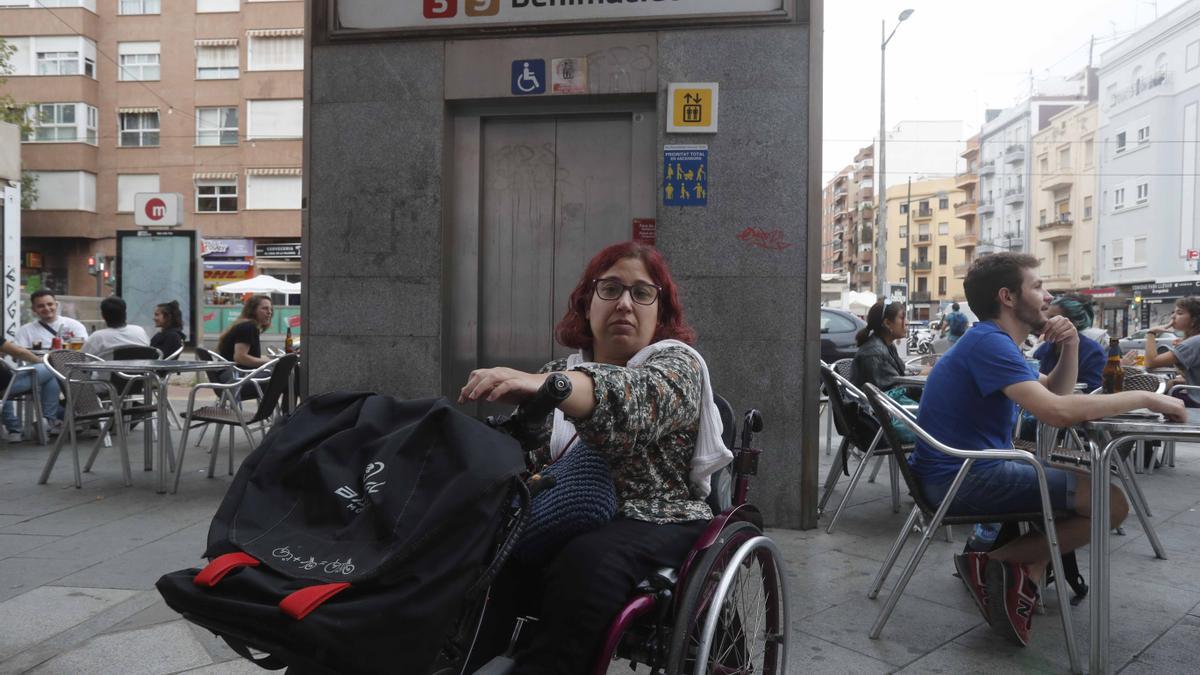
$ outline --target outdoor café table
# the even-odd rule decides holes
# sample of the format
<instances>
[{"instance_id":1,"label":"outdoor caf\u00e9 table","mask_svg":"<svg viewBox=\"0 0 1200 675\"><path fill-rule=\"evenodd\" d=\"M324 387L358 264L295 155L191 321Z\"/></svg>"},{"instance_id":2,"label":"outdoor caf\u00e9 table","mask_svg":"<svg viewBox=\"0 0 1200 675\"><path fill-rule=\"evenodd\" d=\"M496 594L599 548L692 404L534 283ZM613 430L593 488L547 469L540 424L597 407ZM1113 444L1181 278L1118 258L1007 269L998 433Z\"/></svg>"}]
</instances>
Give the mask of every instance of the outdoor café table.
<instances>
[{"instance_id":1,"label":"outdoor caf\u00e9 table","mask_svg":"<svg viewBox=\"0 0 1200 675\"><path fill-rule=\"evenodd\" d=\"M1087 422L1082 425L1093 442L1089 443L1091 455L1091 543L1090 566L1091 593L1090 614L1090 674L1105 674L1111 672L1109 657L1110 550L1109 545L1110 524L1109 517L1109 467L1120 446L1143 441L1200 441L1200 409L1188 409L1186 422L1170 422L1155 414L1124 414ZM1155 551L1162 551L1155 535ZM1105 434L1112 439L1104 443ZM1148 536L1154 536L1152 530L1147 530Z\"/></svg>"},{"instance_id":2,"label":"outdoor caf\u00e9 table","mask_svg":"<svg viewBox=\"0 0 1200 675\"><path fill-rule=\"evenodd\" d=\"M901 386L923 387L927 384L928 375L904 375L894 379L894 385Z\"/></svg>"},{"instance_id":3,"label":"outdoor caf\u00e9 table","mask_svg":"<svg viewBox=\"0 0 1200 675\"><path fill-rule=\"evenodd\" d=\"M225 370L231 365L226 362L211 362L168 360L123 360L119 361L90 361L71 364L69 368L77 371L90 372L117 373L147 377L155 382L158 426L157 469L156 492L163 495L166 491L166 480L165 459L169 438L168 375L176 373L191 372L212 372ZM117 400L114 405L121 405L123 401Z\"/></svg>"}]
</instances>

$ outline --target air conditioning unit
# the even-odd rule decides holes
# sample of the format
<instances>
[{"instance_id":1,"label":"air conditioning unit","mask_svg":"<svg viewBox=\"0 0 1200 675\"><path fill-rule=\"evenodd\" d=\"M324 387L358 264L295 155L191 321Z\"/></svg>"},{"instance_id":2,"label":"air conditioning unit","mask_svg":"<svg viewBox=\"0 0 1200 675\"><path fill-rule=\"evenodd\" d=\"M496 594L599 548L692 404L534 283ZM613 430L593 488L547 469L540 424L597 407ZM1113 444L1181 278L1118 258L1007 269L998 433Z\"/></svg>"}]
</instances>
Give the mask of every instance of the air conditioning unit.
<instances>
[{"instance_id":1,"label":"air conditioning unit","mask_svg":"<svg viewBox=\"0 0 1200 675\"><path fill-rule=\"evenodd\" d=\"M861 265L858 270L862 273L870 273L872 270L872 266L870 265Z\"/></svg>"}]
</instances>

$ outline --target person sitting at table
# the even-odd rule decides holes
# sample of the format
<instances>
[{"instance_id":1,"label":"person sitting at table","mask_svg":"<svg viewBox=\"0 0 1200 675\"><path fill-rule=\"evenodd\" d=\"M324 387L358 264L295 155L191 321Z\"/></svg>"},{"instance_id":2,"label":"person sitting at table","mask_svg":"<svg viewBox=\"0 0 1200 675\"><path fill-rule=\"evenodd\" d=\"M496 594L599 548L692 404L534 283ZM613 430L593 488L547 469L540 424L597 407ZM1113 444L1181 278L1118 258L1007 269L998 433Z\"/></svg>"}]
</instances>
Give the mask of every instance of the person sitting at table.
<instances>
[{"instance_id":1,"label":"person sitting at table","mask_svg":"<svg viewBox=\"0 0 1200 675\"><path fill-rule=\"evenodd\" d=\"M100 308L102 317L106 323L106 327L98 330L88 337L81 349L88 354L99 355L118 347L129 346L149 346L150 342L144 329L139 326L127 324L127 305L121 297L111 296L101 301Z\"/></svg>"},{"instance_id":2,"label":"person sitting at table","mask_svg":"<svg viewBox=\"0 0 1200 675\"><path fill-rule=\"evenodd\" d=\"M905 364L898 354L895 342L905 337L907 328L904 303L879 300L867 311L866 326L856 334L857 350L851 365L850 379L853 384L861 389L864 384L869 382L884 391L897 387L896 379L906 374Z\"/></svg>"},{"instance_id":3,"label":"person sitting at table","mask_svg":"<svg viewBox=\"0 0 1200 675\"><path fill-rule=\"evenodd\" d=\"M52 291L42 288L31 293L30 303L36 319L20 326L16 331L15 342L26 349L51 349L53 338L57 337L61 339L64 347L70 338L87 339L88 332L82 323L72 318L59 314L57 300Z\"/></svg>"},{"instance_id":4,"label":"person sitting at table","mask_svg":"<svg viewBox=\"0 0 1200 675\"><path fill-rule=\"evenodd\" d=\"M227 328L218 341L218 354L242 368L253 369L270 362L270 358L263 357L261 353L260 333L270 326L273 315L273 307L269 295L253 295L245 303L237 320Z\"/></svg>"},{"instance_id":5,"label":"person sitting at table","mask_svg":"<svg viewBox=\"0 0 1200 675\"><path fill-rule=\"evenodd\" d=\"M161 330L150 338L150 346L158 348L164 357L171 356L183 346L185 340L181 310L178 301L173 300L167 303L158 304L155 309L154 316L155 326Z\"/></svg>"},{"instance_id":6,"label":"person sitting at table","mask_svg":"<svg viewBox=\"0 0 1200 675\"><path fill-rule=\"evenodd\" d=\"M42 362L42 357L33 354L16 342L8 341L0 334L0 353L34 364L32 372L28 371L15 373L7 368L0 368L0 393L12 382L12 388L8 392L10 396L28 393L32 390L34 377L37 380L42 411L48 432L52 434L61 433L64 412L59 402L60 388L57 380L50 371ZM23 441L21 419L10 405L5 405L3 409L3 422L6 433L5 440L11 444Z\"/></svg>"},{"instance_id":7,"label":"person sitting at table","mask_svg":"<svg viewBox=\"0 0 1200 675\"><path fill-rule=\"evenodd\" d=\"M1176 421L1187 418L1180 400L1140 390L1093 396L1072 395L1078 372L1080 338L1074 325L1064 316L1046 317L1049 298L1036 271L1040 261L1031 255L1003 252L977 258L971 265L964 282L967 301L980 320L939 361L927 380L918 415L918 424L941 443L960 450L1011 449L1017 404L1052 426L1062 427L1146 407ZM1028 644L1032 616L1049 556L1046 535L1033 530L989 552L954 556L954 564L984 619L999 633L1022 645ZM947 512L954 515L1041 512L1042 506L1036 469L1018 460L980 460L974 462ZM1092 486L1085 474L1047 466L1045 472L1053 510L1072 513L1056 521L1057 537L1063 554L1089 542ZM964 461L937 451L919 439L909 461L926 497L934 504L941 504ZM1018 346L1034 331L1058 351L1058 363L1050 374L1034 375ZM1120 526L1128 513L1128 502L1119 487L1111 486L1111 526Z\"/></svg>"},{"instance_id":8,"label":"person sitting at table","mask_svg":"<svg viewBox=\"0 0 1200 675\"><path fill-rule=\"evenodd\" d=\"M1183 373L1183 377L1173 379L1168 385L1184 384L1200 386L1200 297L1190 296L1177 299L1170 320L1163 325L1150 328L1146 330L1144 366L1149 369L1158 368L1178 367ZM1162 353L1158 353L1156 341L1158 336L1165 332L1182 331L1185 338ZM1187 407L1200 408L1200 392L1192 392L1180 393L1179 398L1184 401Z\"/></svg>"},{"instance_id":9,"label":"person sitting at table","mask_svg":"<svg viewBox=\"0 0 1200 675\"><path fill-rule=\"evenodd\" d=\"M1102 372L1107 359L1104 349L1093 339L1084 339L1079 342L1078 359L1077 382L1085 385L1089 392L1102 386ZM1063 316L1067 318L1082 337L1086 329L1090 328L1092 319L1085 307L1078 299L1069 295L1062 295L1052 301L1047 312L1048 317ZM1044 340L1034 352L1033 357L1038 360L1040 373L1050 375L1057 365L1062 346Z\"/></svg>"}]
</instances>

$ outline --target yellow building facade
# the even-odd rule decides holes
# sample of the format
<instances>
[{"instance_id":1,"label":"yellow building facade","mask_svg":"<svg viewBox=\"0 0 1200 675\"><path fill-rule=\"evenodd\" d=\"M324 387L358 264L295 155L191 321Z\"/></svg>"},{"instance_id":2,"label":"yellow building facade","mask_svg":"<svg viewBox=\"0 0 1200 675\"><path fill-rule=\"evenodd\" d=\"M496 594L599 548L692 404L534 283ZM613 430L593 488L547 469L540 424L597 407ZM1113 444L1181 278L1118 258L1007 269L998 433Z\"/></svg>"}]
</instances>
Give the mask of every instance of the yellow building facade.
<instances>
[{"instance_id":1,"label":"yellow building facade","mask_svg":"<svg viewBox=\"0 0 1200 675\"><path fill-rule=\"evenodd\" d=\"M955 245L955 237L965 232L965 222L955 214L955 204L965 201L965 193L956 187L955 178L944 178L889 186L887 191L888 225L887 280L893 283L908 282L908 295L913 319L935 319L943 303L964 300L961 275L956 275L956 266L961 272L967 263L966 252Z\"/></svg>"}]
</instances>

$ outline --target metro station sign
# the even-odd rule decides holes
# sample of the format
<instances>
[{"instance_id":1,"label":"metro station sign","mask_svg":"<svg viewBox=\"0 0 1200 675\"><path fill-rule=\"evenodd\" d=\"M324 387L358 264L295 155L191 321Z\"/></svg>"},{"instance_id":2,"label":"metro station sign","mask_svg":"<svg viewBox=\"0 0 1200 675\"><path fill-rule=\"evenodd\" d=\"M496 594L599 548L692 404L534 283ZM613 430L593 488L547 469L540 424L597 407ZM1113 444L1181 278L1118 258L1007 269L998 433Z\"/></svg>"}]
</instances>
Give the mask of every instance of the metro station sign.
<instances>
[{"instance_id":1,"label":"metro station sign","mask_svg":"<svg viewBox=\"0 0 1200 675\"><path fill-rule=\"evenodd\" d=\"M517 29L597 23L651 23L672 24L737 20L792 19L796 0L404 0L333 0L332 33L346 35L358 32L478 32L471 29Z\"/></svg>"}]
</instances>

